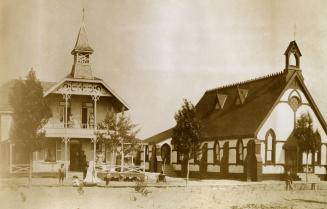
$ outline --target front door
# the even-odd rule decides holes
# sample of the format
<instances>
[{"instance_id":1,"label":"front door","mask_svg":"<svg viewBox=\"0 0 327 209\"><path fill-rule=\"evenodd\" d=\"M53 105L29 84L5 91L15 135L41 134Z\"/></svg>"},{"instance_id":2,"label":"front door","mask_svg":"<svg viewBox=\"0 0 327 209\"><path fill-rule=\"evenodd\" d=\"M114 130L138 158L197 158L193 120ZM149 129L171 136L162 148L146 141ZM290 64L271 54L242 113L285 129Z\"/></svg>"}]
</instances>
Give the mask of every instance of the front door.
<instances>
[{"instance_id":1,"label":"front door","mask_svg":"<svg viewBox=\"0 0 327 209\"><path fill-rule=\"evenodd\" d=\"M161 155L163 164L170 164L170 160L171 156L170 157L171 151L171 149L169 145L168 144L164 144L161 148Z\"/></svg>"},{"instance_id":2,"label":"front door","mask_svg":"<svg viewBox=\"0 0 327 209\"><path fill-rule=\"evenodd\" d=\"M291 173L303 172L302 171L302 153L297 150L299 149L285 149L285 161L286 169L291 171Z\"/></svg>"},{"instance_id":3,"label":"front door","mask_svg":"<svg viewBox=\"0 0 327 209\"><path fill-rule=\"evenodd\" d=\"M81 144L77 143L71 143L70 146L70 170L73 171L81 171L81 162L82 158L81 154L82 154Z\"/></svg>"}]
</instances>

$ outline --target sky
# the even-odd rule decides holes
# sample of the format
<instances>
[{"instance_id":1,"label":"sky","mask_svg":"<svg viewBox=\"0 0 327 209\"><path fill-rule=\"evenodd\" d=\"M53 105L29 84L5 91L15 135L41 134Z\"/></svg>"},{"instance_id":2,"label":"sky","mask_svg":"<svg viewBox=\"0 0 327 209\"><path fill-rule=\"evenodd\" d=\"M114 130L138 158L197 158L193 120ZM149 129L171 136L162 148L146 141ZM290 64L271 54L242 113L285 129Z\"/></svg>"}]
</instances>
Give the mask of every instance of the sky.
<instances>
[{"instance_id":1,"label":"sky","mask_svg":"<svg viewBox=\"0 0 327 209\"><path fill-rule=\"evenodd\" d=\"M129 113L132 119L141 129L138 137L143 139L174 126L174 114L181 107L183 98L189 99L195 105L206 90L227 84L257 77L284 70L284 53L290 41L295 39L302 53L301 67L305 82L325 118L327 114L326 86L324 82L327 75L327 1L291 0L230 0L226 1L218 0L159 0L72 0L68 1L50 0L0 0L0 84L12 79L25 76L32 66L40 80L51 81L59 81L70 72L73 62L72 51L82 20L82 8L85 8L85 21L89 42L95 51L91 58L94 75L101 78L123 98L130 107Z\"/></svg>"}]
</instances>

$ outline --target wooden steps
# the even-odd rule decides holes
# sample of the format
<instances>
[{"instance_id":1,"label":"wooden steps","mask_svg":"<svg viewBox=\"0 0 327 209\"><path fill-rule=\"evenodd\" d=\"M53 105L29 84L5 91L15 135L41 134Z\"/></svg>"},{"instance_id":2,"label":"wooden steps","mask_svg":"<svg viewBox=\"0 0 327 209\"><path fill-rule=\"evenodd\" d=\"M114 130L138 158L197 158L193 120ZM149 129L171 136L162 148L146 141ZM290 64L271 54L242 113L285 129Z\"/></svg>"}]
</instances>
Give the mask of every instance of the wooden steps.
<instances>
[{"instance_id":1,"label":"wooden steps","mask_svg":"<svg viewBox=\"0 0 327 209\"><path fill-rule=\"evenodd\" d=\"M165 167L164 171L163 171L166 176L173 177L177 177L177 174L176 174L174 169L172 165L165 165Z\"/></svg>"}]
</instances>

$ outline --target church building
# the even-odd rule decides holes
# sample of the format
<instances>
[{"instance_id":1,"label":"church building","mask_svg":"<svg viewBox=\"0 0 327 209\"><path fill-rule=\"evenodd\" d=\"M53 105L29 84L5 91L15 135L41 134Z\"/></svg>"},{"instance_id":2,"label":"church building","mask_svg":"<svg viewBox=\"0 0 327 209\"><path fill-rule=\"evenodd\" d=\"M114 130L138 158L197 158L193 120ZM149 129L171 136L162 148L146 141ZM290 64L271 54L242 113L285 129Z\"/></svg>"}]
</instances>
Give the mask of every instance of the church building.
<instances>
[{"instance_id":1,"label":"church building","mask_svg":"<svg viewBox=\"0 0 327 209\"><path fill-rule=\"evenodd\" d=\"M316 152L308 154L308 172L320 179L326 179L327 157L327 125L313 98L305 84L300 63L301 53L296 42L291 41L285 52L285 69L277 73L242 82L207 90L196 105L196 111L202 123L203 131L201 154L197 159L192 159L190 165L190 176L204 176L208 178L227 178L247 180L282 179L286 169L290 169L295 176L306 171L306 155L300 151L299 143L294 136L294 132L297 120L303 113L311 115L313 123L313 130L319 130L321 145ZM171 143L172 128L144 140L148 145L145 152L146 168L152 171L157 172L164 168L170 173L181 174L181 156Z\"/></svg>"},{"instance_id":2,"label":"church building","mask_svg":"<svg viewBox=\"0 0 327 209\"><path fill-rule=\"evenodd\" d=\"M89 44L84 22L79 31L75 45L71 53L73 56L73 64L70 73L58 82L41 82L44 92L44 96L52 112L52 116L44 127L46 139L46 147L39 151L34 152L33 157L33 173L56 173L61 164L65 164L68 171L81 171L81 155L86 156L86 161L115 162L115 157L96 141L96 124L104 119L107 112L112 111L118 113L129 109L127 105L119 95L115 93L107 83L103 80L94 76L92 68L91 56L94 51ZM24 147L18 144L13 143L10 139L10 127L12 123L12 116L13 110L8 101L8 96L15 81L9 81L0 87L0 117L1 121L0 125L1 131L0 137L1 147L0 154L1 170L11 174L25 172L27 172L29 166L28 157L28 153L24 152Z\"/></svg>"}]
</instances>

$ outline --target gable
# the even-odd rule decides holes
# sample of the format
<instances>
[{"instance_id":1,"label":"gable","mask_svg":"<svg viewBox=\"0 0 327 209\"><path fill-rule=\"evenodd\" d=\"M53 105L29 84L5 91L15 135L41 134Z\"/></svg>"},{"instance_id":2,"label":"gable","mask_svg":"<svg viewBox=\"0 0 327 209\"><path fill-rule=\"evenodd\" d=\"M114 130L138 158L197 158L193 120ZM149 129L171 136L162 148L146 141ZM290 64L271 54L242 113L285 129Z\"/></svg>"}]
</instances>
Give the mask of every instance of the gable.
<instances>
[{"instance_id":1,"label":"gable","mask_svg":"<svg viewBox=\"0 0 327 209\"><path fill-rule=\"evenodd\" d=\"M288 81L285 87L280 96L277 100L256 132L257 137L260 139L264 136L265 132L266 131L271 128L275 129L280 140L286 139L291 133L293 131L296 120L303 113L309 112L313 119L315 129L317 128L322 136L326 136L327 131L326 123L323 117L309 92L305 85L299 72L295 72L292 76ZM292 98L297 98L299 104L294 104Z\"/></svg>"}]
</instances>

